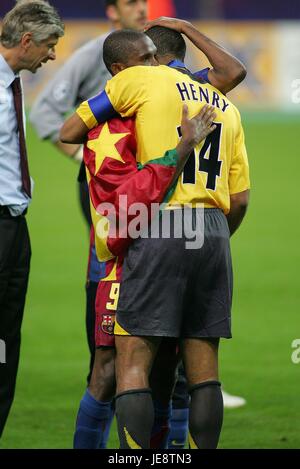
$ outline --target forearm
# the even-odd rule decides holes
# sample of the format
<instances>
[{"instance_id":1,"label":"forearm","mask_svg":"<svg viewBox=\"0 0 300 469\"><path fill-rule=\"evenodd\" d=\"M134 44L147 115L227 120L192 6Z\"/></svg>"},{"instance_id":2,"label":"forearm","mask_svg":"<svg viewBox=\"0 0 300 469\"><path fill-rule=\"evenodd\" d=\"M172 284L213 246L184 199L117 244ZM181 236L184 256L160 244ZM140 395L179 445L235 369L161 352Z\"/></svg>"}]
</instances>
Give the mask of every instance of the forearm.
<instances>
[{"instance_id":1,"label":"forearm","mask_svg":"<svg viewBox=\"0 0 300 469\"><path fill-rule=\"evenodd\" d=\"M60 140L64 143L69 143L76 144L83 143L86 141L88 132L100 123L105 122L112 118L117 116L117 113L114 109L105 91L88 100L81 103L74 114L71 115L65 122L60 133Z\"/></svg>"},{"instance_id":2,"label":"forearm","mask_svg":"<svg viewBox=\"0 0 300 469\"><path fill-rule=\"evenodd\" d=\"M236 207L235 210L231 210L229 214L227 216L227 220L230 232L230 236L232 236L237 230L241 224L243 220L247 210L247 207Z\"/></svg>"},{"instance_id":3,"label":"forearm","mask_svg":"<svg viewBox=\"0 0 300 469\"><path fill-rule=\"evenodd\" d=\"M82 149L82 145L74 144L66 144L60 141L56 141L58 142L54 142L54 145L65 155L75 160L76 161L81 161L82 159L82 155L83 151Z\"/></svg>"},{"instance_id":4,"label":"forearm","mask_svg":"<svg viewBox=\"0 0 300 469\"><path fill-rule=\"evenodd\" d=\"M248 206L249 200L249 190L247 190L238 194L230 196L231 202L230 211L226 216L230 232L230 237L234 234L240 226L246 214Z\"/></svg>"},{"instance_id":5,"label":"forearm","mask_svg":"<svg viewBox=\"0 0 300 469\"><path fill-rule=\"evenodd\" d=\"M231 90L241 82L246 77L246 69L244 65L221 46L219 45L199 31L189 22L182 22L182 33L186 35L197 48L203 52L203 53L208 59L213 68L209 71L208 76L211 84L217 88L225 94Z\"/></svg>"},{"instance_id":6,"label":"forearm","mask_svg":"<svg viewBox=\"0 0 300 469\"><path fill-rule=\"evenodd\" d=\"M85 142L87 138L87 135L90 129L86 126L82 119L78 116L76 112L70 116L65 122L62 127L60 133L60 141L65 144L80 144Z\"/></svg>"}]
</instances>

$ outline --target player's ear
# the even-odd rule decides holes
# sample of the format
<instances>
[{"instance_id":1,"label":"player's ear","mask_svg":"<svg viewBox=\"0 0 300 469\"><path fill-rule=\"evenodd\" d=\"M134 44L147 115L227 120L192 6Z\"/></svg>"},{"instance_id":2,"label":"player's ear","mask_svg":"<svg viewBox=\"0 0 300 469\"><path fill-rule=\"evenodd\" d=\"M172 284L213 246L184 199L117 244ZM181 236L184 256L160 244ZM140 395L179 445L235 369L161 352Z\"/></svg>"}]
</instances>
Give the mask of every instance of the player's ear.
<instances>
[{"instance_id":1,"label":"player's ear","mask_svg":"<svg viewBox=\"0 0 300 469\"><path fill-rule=\"evenodd\" d=\"M120 72L126 68L126 65L121 63L113 63L111 66L111 71L113 76Z\"/></svg>"}]
</instances>

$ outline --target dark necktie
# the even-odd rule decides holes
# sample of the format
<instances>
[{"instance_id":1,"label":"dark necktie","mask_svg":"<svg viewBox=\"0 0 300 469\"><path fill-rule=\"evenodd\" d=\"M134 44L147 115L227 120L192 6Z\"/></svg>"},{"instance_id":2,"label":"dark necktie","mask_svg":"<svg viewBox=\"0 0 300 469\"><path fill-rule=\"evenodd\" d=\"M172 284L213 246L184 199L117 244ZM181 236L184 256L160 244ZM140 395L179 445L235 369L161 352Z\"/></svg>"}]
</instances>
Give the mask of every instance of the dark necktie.
<instances>
[{"instance_id":1,"label":"dark necktie","mask_svg":"<svg viewBox=\"0 0 300 469\"><path fill-rule=\"evenodd\" d=\"M16 114L18 126L19 134L20 159L21 165L22 188L25 193L31 198L31 183L29 173L27 154L25 138L24 130L22 102L22 93L21 86L20 77L16 77L11 86L13 92L14 102Z\"/></svg>"}]
</instances>

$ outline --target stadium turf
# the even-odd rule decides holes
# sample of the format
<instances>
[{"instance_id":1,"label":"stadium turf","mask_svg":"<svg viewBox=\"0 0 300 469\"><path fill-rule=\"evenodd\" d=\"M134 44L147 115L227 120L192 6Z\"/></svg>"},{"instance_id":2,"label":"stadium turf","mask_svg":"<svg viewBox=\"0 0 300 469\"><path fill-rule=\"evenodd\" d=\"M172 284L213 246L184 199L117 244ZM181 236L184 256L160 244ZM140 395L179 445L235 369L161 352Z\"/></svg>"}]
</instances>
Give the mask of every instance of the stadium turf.
<instances>
[{"instance_id":1,"label":"stadium turf","mask_svg":"<svg viewBox=\"0 0 300 469\"><path fill-rule=\"evenodd\" d=\"M299 245L300 233L298 198L300 168L299 151L295 144L299 140L300 122L285 116L255 118L249 114L244 122L251 167L252 187L251 202L247 219L232 241L235 276L235 288L233 312L233 326L234 340L221 343L221 377L227 391L244 396L247 400L247 407L225 412L220 448L300 448L299 420L300 416L299 382L300 366L291 363L292 340L300 337L299 316L300 304L298 287L300 255ZM30 282L24 321L21 359L15 400L6 429L0 444L0 448L71 448L75 417L79 401L84 390L88 359L84 322L84 285L87 255L88 235L79 210L75 180L78 166L54 151L50 144L40 143L29 128L29 145L32 174L36 183L33 202L28 216L33 252ZM110 447L118 448L115 425L110 440Z\"/></svg>"}]
</instances>

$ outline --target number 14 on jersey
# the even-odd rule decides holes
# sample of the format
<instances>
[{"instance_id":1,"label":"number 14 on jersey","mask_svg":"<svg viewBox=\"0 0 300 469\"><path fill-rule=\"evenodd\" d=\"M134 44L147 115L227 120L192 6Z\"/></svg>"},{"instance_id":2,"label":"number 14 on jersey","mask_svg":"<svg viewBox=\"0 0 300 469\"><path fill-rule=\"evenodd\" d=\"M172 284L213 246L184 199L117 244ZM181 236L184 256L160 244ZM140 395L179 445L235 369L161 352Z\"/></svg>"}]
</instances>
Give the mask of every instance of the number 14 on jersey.
<instances>
[{"instance_id":1,"label":"number 14 on jersey","mask_svg":"<svg viewBox=\"0 0 300 469\"><path fill-rule=\"evenodd\" d=\"M206 189L216 191L217 179L221 174L222 162L219 158L220 152L222 129L222 123L213 123L217 128L206 138L197 158L197 151L195 148L190 155L182 173L182 180L183 184L196 184L196 166L198 162L198 171L207 173L207 178ZM182 137L181 127L177 128L179 137Z\"/></svg>"}]
</instances>

